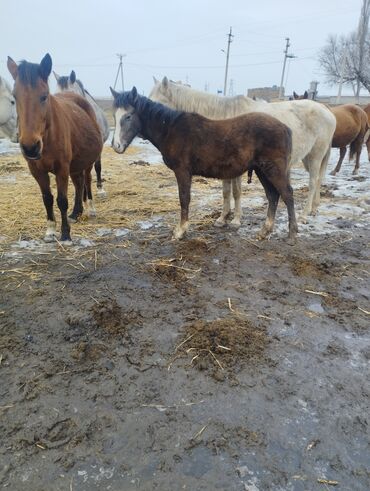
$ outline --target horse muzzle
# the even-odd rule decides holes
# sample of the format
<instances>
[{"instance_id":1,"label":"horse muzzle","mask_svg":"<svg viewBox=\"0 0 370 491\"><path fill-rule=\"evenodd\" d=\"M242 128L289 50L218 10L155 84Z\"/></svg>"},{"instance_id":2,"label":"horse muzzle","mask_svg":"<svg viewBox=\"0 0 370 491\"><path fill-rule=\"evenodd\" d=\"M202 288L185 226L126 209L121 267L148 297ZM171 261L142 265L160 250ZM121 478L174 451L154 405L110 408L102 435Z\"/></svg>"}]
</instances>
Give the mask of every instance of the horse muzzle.
<instances>
[{"instance_id":1,"label":"horse muzzle","mask_svg":"<svg viewBox=\"0 0 370 491\"><path fill-rule=\"evenodd\" d=\"M116 153L123 154L127 147L128 147L128 143L124 142L114 142L113 140L112 145L112 147Z\"/></svg>"},{"instance_id":2,"label":"horse muzzle","mask_svg":"<svg viewBox=\"0 0 370 491\"><path fill-rule=\"evenodd\" d=\"M41 158L42 148L42 144L40 140L37 141L37 142L31 145L26 145L22 143L20 143L20 145L22 152L25 157L26 158L30 160L38 160Z\"/></svg>"}]
</instances>

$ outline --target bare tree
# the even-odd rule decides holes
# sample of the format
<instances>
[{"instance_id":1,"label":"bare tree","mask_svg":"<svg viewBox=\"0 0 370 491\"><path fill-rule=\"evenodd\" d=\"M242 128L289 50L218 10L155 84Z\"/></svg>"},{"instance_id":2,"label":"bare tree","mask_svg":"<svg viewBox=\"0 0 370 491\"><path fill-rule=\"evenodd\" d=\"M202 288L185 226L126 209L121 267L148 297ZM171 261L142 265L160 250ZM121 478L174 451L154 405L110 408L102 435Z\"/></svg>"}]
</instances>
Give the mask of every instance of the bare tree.
<instances>
[{"instance_id":1,"label":"bare tree","mask_svg":"<svg viewBox=\"0 0 370 491\"><path fill-rule=\"evenodd\" d=\"M355 95L358 99L362 85L370 92L370 41L369 28L370 6L370 0L363 0L358 30L345 36L329 36L327 44L319 51L319 64L324 70L327 82L331 85L344 84L352 86Z\"/></svg>"}]
</instances>

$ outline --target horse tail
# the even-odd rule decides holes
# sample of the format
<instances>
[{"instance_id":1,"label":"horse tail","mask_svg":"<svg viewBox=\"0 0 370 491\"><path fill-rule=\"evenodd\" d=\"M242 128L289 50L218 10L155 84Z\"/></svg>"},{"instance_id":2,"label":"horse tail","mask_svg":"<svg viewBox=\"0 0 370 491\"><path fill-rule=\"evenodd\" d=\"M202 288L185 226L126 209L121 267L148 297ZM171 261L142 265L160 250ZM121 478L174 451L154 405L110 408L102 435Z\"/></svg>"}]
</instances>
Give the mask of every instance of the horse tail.
<instances>
[{"instance_id":1,"label":"horse tail","mask_svg":"<svg viewBox=\"0 0 370 491\"><path fill-rule=\"evenodd\" d=\"M365 144L367 143L370 136L370 128L368 122L367 125L366 132L364 136L363 143Z\"/></svg>"}]
</instances>

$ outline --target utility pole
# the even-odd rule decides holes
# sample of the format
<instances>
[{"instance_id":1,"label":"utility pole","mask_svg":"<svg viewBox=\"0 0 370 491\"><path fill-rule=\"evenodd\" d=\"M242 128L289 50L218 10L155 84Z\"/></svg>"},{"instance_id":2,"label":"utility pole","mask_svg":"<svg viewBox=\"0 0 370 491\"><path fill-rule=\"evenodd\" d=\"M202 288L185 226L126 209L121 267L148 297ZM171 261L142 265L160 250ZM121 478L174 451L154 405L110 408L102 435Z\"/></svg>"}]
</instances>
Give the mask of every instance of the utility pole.
<instances>
[{"instance_id":1,"label":"utility pole","mask_svg":"<svg viewBox=\"0 0 370 491\"><path fill-rule=\"evenodd\" d=\"M223 95L225 96L226 95L227 87L228 66L229 62L230 45L234 36L233 34L232 36L232 27L230 27L230 30L228 36L228 42L226 56L225 76L224 83Z\"/></svg>"},{"instance_id":2,"label":"utility pole","mask_svg":"<svg viewBox=\"0 0 370 491\"><path fill-rule=\"evenodd\" d=\"M119 64L116 76L113 89L114 88L115 90L118 79L120 73L121 75L121 79L122 91L124 91L124 83L123 68L123 64L122 60L125 55L120 53L116 56L120 59Z\"/></svg>"},{"instance_id":3,"label":"utility pole","mask_svg":"<svg viewBox=\"0 0 370 491\"><path fill-rule=\"evenodd\" d=\"M284 74L285 74L286 62L287 58L294 58L296 57L292 54L288 54L288 50L290 46L290 38L285 38L286 40L286 47L284 51L284 58L282 74L279 91L279 99L282 99L283 94Z\"/></svg>"}]
</instances>

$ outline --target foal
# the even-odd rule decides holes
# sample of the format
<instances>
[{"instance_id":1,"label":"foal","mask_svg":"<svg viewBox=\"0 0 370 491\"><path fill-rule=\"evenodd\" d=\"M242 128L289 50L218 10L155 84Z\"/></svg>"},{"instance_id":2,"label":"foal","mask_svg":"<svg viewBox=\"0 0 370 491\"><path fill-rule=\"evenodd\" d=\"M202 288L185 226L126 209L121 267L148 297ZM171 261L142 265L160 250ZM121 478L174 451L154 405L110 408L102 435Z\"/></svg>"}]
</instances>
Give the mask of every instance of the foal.
<instances>
[{"instance_id":1,"label":"foal","mask_svg":"<svg viewBox=\"0 0 370 491\"><path fill-rule=\"evenodd\" d=\"M56 224L53 209L53 196L50 189L49 172L55 174L57 187L57 202L61 215L61 241L70 241L70 227L67 217L68 202L67 195L69 174L75 187L75 204L70 218L75 221L84 209L82 204L84 185L86 185L88 198L92 204L91 183L91 170L102 149L102 140L93 110L88 102L81 97L71 93L58 94L54 96L49 93L48 80L52 65L51 55L46 54L39 65L23 61L18 65L8 56L8 68L15 82L14 93L19 121L19 136L20 146L31 173L36 180L40 188L47 214L47 228L44 241L53 241L56 236Z\"/></svg>"},{"instance_id":2,"label":"foal","mask_svg":"<svg viewBox=\"0 0 370 491\"><path fill-rule=\"evenodd\" d=\"M224 179L233 179L248 171L254 170L264 188L269 203L266 221L259 235L263 239L272 232L278 202L280 194L287 207L289 220L289 239L294 241L297 231L297 227L294 209L293 191L289 183L288 170L291 148L291 130L285 125L269 115L261 113L250 113L235 118L223 120L210 120L198 114L176 111L138 95L135 86L131 92L116 93L111 87L114 100L116 126L112 146L117 153L123 153L137 134L147 139L157 147L162 154L165 164L174 171L178 185L181 210L181 220L174 232L174 238L182 238L188 227L188 213L192 175Z\"/></svg>"}]
</instances>

